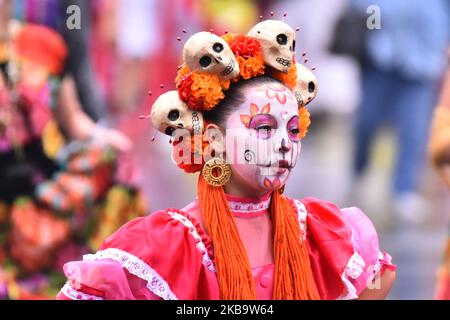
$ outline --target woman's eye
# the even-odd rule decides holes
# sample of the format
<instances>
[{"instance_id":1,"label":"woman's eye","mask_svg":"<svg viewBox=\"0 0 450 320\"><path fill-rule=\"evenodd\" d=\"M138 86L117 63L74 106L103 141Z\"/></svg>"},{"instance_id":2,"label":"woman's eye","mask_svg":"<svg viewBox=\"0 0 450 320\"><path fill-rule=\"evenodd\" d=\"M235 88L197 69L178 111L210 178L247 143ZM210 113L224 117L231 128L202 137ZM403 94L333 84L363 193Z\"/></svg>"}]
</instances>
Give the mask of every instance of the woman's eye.
<instances>
[{"instance_id":1,"label":"woman's eye","mask_svg":"<svg viewBox=\"0 0 450 320\"><path fill-rule=\"evenodd\" d=\"M265 126L260 126L255 129L259 131L261 130L266 131L270 131L272 129L271 126L267 125L263 125Z\"/></svg>"},{"instance_id":2,"label":"woman's eye","mask_svg":"<svg viewBox=\"0 0 450 320\"><path fill-rule=\"evenodd\" d=\"M269 125L260 125L262 126L255 127L256 133L258 138L263 139L268 139L271 137L273 128Z\"/></svg>"},{"instance_id":3,"label":"woman's eye","mask_svg":"<svg viewBox=\"0 0 450 320\"><path fill-rule=\"evenodd\" d=\"M292 142L293 141L297 141L301 140L299 138L299 132L300 132L298 127L294 127L290 129L289 130L289 136Z\"/></svg>"},{"instance_id":4,"label":"woman's eye","mask_svg":"<svg viewBox=\"0 0 450 320\"><path fill-rule=\"evenodd\" d=\"M294 128L290 130L291 133L295 135L298 135L299 133L299 129L298 128Z\"/></svg>"}]
</instances>

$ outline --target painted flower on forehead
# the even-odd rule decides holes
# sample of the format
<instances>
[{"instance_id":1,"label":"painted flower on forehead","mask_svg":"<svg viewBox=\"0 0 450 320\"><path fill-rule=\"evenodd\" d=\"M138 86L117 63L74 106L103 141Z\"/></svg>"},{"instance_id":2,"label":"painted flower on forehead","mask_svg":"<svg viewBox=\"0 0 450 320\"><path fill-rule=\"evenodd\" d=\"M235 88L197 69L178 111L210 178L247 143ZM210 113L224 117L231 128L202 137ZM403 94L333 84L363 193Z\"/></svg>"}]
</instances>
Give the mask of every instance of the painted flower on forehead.
<instances>
[{"instance_id":1,"label":"painted flower on forehead","mask_svg":"<svg viewBox=\"0 0 450 320\"><path fill-rule=\"evenodd\" d=\"M276 99L280 104L285 105L287 101L288 97L290 93L288 89L284 86L278 83L274 83L269 85L268 84L267 88L261 90L264 90L268 99Z\"/></svg>"},{"instance_id":2,"label":"painted flower on forehead","mask_svg":"<svg viewBox=\"0 0 450 320\"><path fill-rule=\"evenodd\" d=\"M260 109L259 108L256 104L252 103L250 103L250 115L241 115L240 117L241 121L246 128L250 128L249 127L251 120L255 115L260 114L269 114L270 112L270 103L267 104Z\"/></svg>"}]
</instances>

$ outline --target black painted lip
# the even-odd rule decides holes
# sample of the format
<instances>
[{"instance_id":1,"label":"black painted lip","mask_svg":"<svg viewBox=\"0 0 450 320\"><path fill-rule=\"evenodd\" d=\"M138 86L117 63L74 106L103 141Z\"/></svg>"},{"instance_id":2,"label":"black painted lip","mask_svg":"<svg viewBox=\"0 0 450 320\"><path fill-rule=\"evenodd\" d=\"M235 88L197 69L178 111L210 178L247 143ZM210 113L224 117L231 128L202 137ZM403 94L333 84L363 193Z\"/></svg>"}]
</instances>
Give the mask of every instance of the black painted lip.
<instances>
[{"instance_id":1,"label":"black painted lip","mask_svg":"<svg viewBox=\"0 0 450 320\"><path fill-rule=\"evenodd\" d=\"M288 161L286 160L280 160L279 163L279 167L282 168L291 168L291 166L290 166Z\"/></svg>"},{"instance_id":2,"label":"black painted lip","mask_svg":"<svg viewBox=\"0 0 450 320\"><path fill-rule=\"evenodd\" d=\"M273 168L287 169L291 169L293 168L291 164L290 164L288 160L279 160L278 163L271 163L264 165L259 165L262 167L268 168L275 167Z\"/></svg>"}]
</instances>

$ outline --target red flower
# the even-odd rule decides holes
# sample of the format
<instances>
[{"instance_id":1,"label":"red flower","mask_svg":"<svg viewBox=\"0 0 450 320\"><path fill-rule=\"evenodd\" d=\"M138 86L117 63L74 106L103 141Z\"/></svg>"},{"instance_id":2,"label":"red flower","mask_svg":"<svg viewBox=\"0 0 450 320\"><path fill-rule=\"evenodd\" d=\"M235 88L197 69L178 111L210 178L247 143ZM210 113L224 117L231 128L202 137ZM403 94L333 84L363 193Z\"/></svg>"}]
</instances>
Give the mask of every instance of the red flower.
<instances>
[{"instance_id":1,"label":"red flower","mask_svg":"<svg viewBox=\"0 0 450 320\"><path fill-rule=\"evenodd\" d=\"M261 47L259 41L255 38L239 34L232 41L230 46L233 52L236 56L241 56L245 58L253 57L260 53L261 53Z\"/></svg>"},{"instance_id":2,"label":"red flower","mask_svg":"<svg viewBox=\"0 0 450 320\"><path fill-rule=\"evenodd\" d=\"M32 24L28 24L22 28L14 40L14 48L18 55L23 59L31 61L44 67L51 73L55 75L58 75L63 71L64 63L68 53L67 47L62 37L57 33L46 27Z\"/></svg>"},{"instance_id":3,"label":"red flower","mask_svg":"<svg viewBox=\"0 0 450 320\"><path fill-rule=\"evenodd\" d=\"M193 82L192 78L191 77L181 76L183 77L179 80L177 85L178 87L179 96L182 101L186 103L188 103L190 95L191 95L191 86Z\"/></svg>"},{"instance_id":4,"label":"red flower","mask_svg":"<svg viewBox=\"0 0 450 320\"><path fill-rule=\"evenodd\" d=\"M193 110L197 110L201 111L203 107L204 103L202 98L197 97L193 94L192 85L194 82L194 80L191 73L178 78L177 85L180 99L187 104L189 108Z\"/></svg>"},{"instance_id":5,"label":"red flower","mask_svg":"<svg viewBox=\"0 0 450 320\"><path fill-rule=\"evenodd\" d=\"M204 163L204 159L203 157L204 151L209 145L207 141L203 141L201 136L196 135L186 140L173 142L173 158L177 162L177 166L183 170L187 173L194 173L202 170ZM190 144L185 151L186 145L179 147L175 147L181 143ZM184 151L191 153L189 154L184 154Z\"/></svg>"}]
</instances>

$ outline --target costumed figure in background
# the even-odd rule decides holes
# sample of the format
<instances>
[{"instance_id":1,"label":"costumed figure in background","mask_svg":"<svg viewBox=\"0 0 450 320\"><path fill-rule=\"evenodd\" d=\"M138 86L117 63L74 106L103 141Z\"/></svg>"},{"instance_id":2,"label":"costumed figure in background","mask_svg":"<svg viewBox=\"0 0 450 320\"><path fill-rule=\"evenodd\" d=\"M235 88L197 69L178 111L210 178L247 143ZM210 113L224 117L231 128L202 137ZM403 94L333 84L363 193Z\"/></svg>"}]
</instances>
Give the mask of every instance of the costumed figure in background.
<instances>
[{"instance_id":1,"label":"costumed figure in background","mask_svg":"<svg viewBox=\"0 0 450 320\"><path fill-rule=\"evenodd\" d=\"M55 112L61 106L58 102L61 94L61 77L68 51L62 38L55 32L43 26L17 23L2 16L2 30L7 31L0 40L0 245L0 299L45 299L54 298L65 279L61 268L67 260L76 259L85 253L95 251L104 238L130 219L144 214L147 209L139 190L132 186L118 183L118 176L128 176L127 167L116 168L119 153L99 139L101 130L94 131L90 138L82 140L74 140L68 143ZM73 117L72 110L58 110L67 117Z\"/></svg>"},{"instance_id":2,"label":"costumed figure in background","mask_svg":"<svg viewBox=\"0 0 450 320\"><path fill-rule=\"evenodd\" d=\"M448 187L450 188L450 72L448 68L447 76L445 81L441 98L435 111L430 143L430 154L432 162L434 166ZM448 237L442 263L442 264L438 272L438 277L436 299L445 300L450 300L450 239Z\"/></svg>"},{"instance_id":3,"label":"costumed figure in background","mask_svg":"<svg viewBox=\"0 0 450 320\"><path fill-rule=\"evenodd\" d=\"M176 89L160 95L153 105L150 117L154 127L171 137L174 162L187 173L199 172L197 199L181 210L173 208L152 213L148 217L138 218L126 224L105 241L97 253L84 256L82 261L69 262L63 267L68 279L58 295L59 299L89 300L110 299L297 299L381 299L386 297L394 281L395 269L388 254L380 251L376 229L359 208L340 209L331 203L313 198L291 199L283 195L287 180L297 161L310 121L307 105L317 95L317 82L311 71L295 61L295 32L285 21L267 20L257 24L246 34L226 34L220 37L212 32L199 32L188 38L183 50L183 61L176 78ZM167 197L173 197L167 189Z\"/></svg>"}]
</instances>

